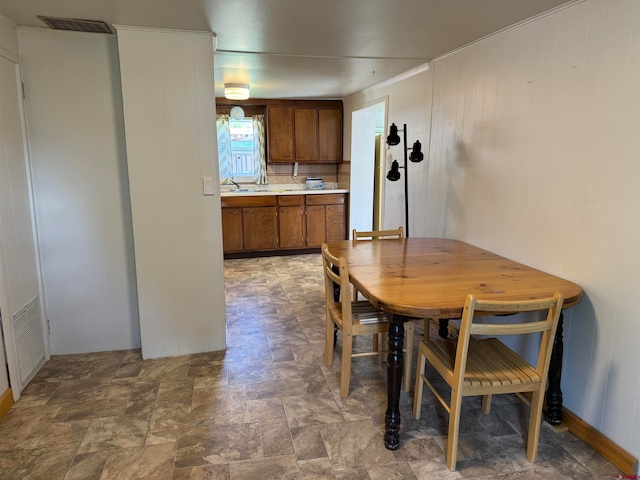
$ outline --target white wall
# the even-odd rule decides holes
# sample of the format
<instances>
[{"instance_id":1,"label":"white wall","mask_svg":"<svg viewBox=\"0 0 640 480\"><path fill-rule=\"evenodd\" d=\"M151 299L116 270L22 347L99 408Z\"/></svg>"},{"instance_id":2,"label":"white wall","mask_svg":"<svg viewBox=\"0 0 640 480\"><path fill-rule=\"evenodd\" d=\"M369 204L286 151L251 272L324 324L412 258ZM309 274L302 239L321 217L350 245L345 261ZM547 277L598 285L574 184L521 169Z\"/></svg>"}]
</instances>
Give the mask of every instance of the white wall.
<instances>
[{"instance_id":1,"label":"white wall","mask_svg":"<svg viewBox=\"0 0 640 480\"><path fill-rule=\"evenodd\" d=\"M427 113L431 108L424 96L433 87L433 122L426 201L414 195L410 201L419 203L425 211L416 234L460 239L578 283L586 290L581 304L565 312L565 355L562 386L565 406L634 455L640 457L640 370L635 352L640 341L640 325L636 306L640 285L640 5L636 0L588 0L481 42L430 64L430 71L389 88L390 122L410 117L417 107ZM412 108L403 113L408 101L413 91L420 91ZM361 100L362 95L345 102L345 118L351 117L346 107Z\"/></svg>"},{"instance_id":2,"label":"white wall","mask_svg":"<svg viewBox=\"0 0 640 480\"><path fill-rule=\"evenodd\" d=\"M427 71L422 70L417 74L411 76L404 81L366 90L343 99L344 115L344 130L343 128L345 160L351 160L352 112L382 101L389 96L387 119L390 126L393 122L401 130L407 124L407 143L410 148L417 139L422 143L424 153L428 144L429 121L430 89L424 87L431 80ZM424 187L427 172L426 161L415 164L408 161L409 179L408 191L410 200L409 210L410 236L420 236L422 231L421 223L424 212L414 206L424 204L426 194ZM387 181L384 188L383 213L383 229L394 229L401 225L405 228L404 199L404 169L400 169L401 179L395 182ZM402 167L404 161L402 143L397 146L389 147L389 151ZM358 170L352 166L350 175L358 177ZM388 126L383 138L388 135ZM385 173L390 168L389 161ZM352 197L351 202L358 201Z\"/></svg>"},{"instance_id":3,"label":"white wall","mask_svg":"<svg viewBox=\"0 0 640 480\"><path fill-rule=\"evenodd\" d=\"M143 358L150 358L225 349L224 296L220 202L215 121L215 104L213 70L213 41L211 34L145 29L117 26L126 131L126 141L133 220ZM203 177L212 177L216 191L214 196L203 196Z\"/></svg>"},{"instance_id":4,"label":"white wall","mask_svg":"<svg viewBox=\"0 0 640 480\"><path fill-rule=\"evenodd\" d=\"M134 348L140 347L137 300L121 94L116 40L114 36L60 32L44 29L18 28L18 37L26 95L25 104L29 145L33 171L34 190L46 299L51 328L50 344L52 354L64 354Z\"/></svg>"}]
</instances>

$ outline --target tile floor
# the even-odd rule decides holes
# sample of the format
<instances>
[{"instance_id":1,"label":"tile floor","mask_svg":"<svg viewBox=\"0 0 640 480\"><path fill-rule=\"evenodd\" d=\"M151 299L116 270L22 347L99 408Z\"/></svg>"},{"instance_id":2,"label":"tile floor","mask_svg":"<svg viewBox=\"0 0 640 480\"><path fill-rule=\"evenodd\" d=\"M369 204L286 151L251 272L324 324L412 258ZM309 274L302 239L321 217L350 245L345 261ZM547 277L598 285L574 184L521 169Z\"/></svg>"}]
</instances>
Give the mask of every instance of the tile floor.
<instances>
[{"instance_id":1,"label":"tile floor","mask_svg":"<svg viewBox=\"0 0 640 480\"><path fill-rule=\"evenodd\" d=\"M324 304L320 255L302 255L225 261L228 326L228 351L143 361L139 351L119 351L52 357L0 423L0 479L293 479L451 479L455 478L528 479L612 479L620 472L570 433L556 434L543 427L538 461L533 465L526 460L524 441L528 409L511 396L495 397L491 415L482 415L478 399L465 399L457 472L447 471L443 452L448 416L425 392L421 421L412 419L410 395L402 393L401 448L393 453L383 447L382 434L386 404L385 366L376 356L354 359L350 396L341 400L338 390L340 339L333 366L323 366ZM422 325L416 325L418 342Z\"/></svg>"}]
</instances>

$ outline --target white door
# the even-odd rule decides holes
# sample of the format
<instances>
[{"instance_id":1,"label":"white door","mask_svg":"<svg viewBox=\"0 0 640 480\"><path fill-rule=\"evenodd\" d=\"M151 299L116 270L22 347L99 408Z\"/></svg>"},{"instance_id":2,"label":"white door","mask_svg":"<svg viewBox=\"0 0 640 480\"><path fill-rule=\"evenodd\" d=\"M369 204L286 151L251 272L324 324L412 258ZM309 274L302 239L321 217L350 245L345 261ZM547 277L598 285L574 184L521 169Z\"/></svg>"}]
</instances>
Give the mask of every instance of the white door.
<instances>
[{"instance_id":1,"label":"white door","mask_svg":"<svg viewBox=\"0 0 640 480\"><path fill-rule=\"evenodd\" d=\"M361 231L373 231L374 191L376 164L376 127L379 122L383 126L386 107L386 102L379 102L365 108L352 112L352 127L350 181L349 230L355 229ZM378 192L380 196L384 192Z\"/></svg>"},{"instance_id":2,"label":"white door","mask_svg":"<svg viewBox=\"0 0 640 480\"><path fill-rule=\"evenodd\" d=\"M14 399L18 399L20 393L44 363L46 355L42 317L41 298L39 290L36 250L34 244L33 226L28 173L24 153L24 141L20 107L20 93L16 63L0 56L0 310L10 381Z\"/></svg>"}]
</instances>

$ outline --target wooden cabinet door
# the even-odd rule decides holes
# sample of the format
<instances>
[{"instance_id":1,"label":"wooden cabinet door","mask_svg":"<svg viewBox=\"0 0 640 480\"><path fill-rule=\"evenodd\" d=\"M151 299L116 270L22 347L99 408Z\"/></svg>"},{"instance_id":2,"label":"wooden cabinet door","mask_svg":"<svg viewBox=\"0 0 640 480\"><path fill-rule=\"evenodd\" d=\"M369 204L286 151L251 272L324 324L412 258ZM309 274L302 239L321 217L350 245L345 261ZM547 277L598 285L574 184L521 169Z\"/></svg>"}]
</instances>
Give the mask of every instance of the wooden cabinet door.
<instances>
[{"instance_id":1,"label":"wooden cabinet door","mask_svg":"<svg viewBox=\"0 0 640 480\"><path fill-rule=\"evenodd\" d=\"M276 207L257 207L253 208L243 208L243 224L244 250L268 250L277 249L278 245L277 230L277 216Z\"/></svg>"},{"instance_id":2,"label":"wooden cabinet door","mask_svg":"<svg viewBox=\"0 0 640 480\"><path fill-rule=\"evenodd\" d=\"M278 211L279 233L279 248L301 248L303 245L303 231L302 227L303 223L303 208L301 205L293 206L289 206L279 207Z\"/></svg>"},{"instance_id":3,"label":"wooden cabinet door","mask_svg":"<svg viewBox=\"0 0 640 480\"><path fill-rule=\"evenodd\" d=\"M295 155L296 161L317 161L318 157L318 131L317 108L295 108Z\"/></svg>"},{"instance_id":4,"label":"wooden cabinet door","mask_svg":"<svg viewBox=\"0 0 640 480\"><path fill-rule=\"evenodd\" d=\"M340 109L318 109L318 139L319 151L318 162L342 162L342 114Z\"/></svg>"},{"instance_id":5,"label":"wooden cabinet door","mask_svg":"<svg viewBox=\"0 0 640 480\"><path fill-rule=\"evenodd\" d=\"M268 162L286 162L291 163L295 161L294 154L294 107L272 107L268 107L267 133L268 137L267 140L269 152Z\"/></svg>"},{"instance_id":6,"label":"wooden cabinet door","mask_svg":"<svg viewBox=\"0 0 640 480\"><path fill-rule=\"evenodd\" d=\"M306 208L306 247L320 247L326 240L325 231L326 233L325 210L325 205L308 205Z\"/></svg>"},{"instance_id":7,"label":"wooden cabinet door","mask_svg":"<svg viewBox=\"0 0 640 480\"><path fill-rule=\"evenodd\" d=\"M345 209L344 205L326 205L326 242L333 242L340 241L346 239L346 226Z\"/></svg>"},{"instance_id":8,"label":"wooden cabinet door","mask_svg":"<svg viewBox=\"0 0 640 480\"><path fill-rule=\"evenodd\" d=\"M243 236L242 213L242 209L238 208L223 208L222 213L223 252L235 252L243 250Z\"/></svg>"}]
</instances>

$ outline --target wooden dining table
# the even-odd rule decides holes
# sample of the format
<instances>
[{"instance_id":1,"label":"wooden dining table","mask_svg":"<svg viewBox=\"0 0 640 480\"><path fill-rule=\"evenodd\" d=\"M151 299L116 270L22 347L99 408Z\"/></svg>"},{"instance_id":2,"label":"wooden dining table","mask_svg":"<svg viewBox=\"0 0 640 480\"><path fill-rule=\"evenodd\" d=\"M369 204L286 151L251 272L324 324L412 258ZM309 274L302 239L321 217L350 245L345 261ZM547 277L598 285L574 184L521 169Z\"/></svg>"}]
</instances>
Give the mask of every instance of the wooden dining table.
<instances>
[{"instance_id":1,"label":"wooden dining table","mask_svg":"<svg viewBox=\"0 0 640 480\"><path fill-rule=\"evenodd\" d=\"M400 413L399 404L403 360L404 322L424 318L437 319L440 323L439 335L446 338L449 320L461 317L466 296L473 293L478 299L497 300L536 299L548 297L559 291L564 297L563 309L580 303L582 292L581 287L569 281L513 261L491 252L457 240L437 238L407 238L364 241L347 240L328 244L330 254L347 259L351 283L374 305L385 311L389 320L389 350L387 358L387 376L388 404L385 417L385 446L392 450L399 448ZM549 373L549 383L546 396L547 408L544 419L553 426L562 423L562 393L560 388L562 357L562 314L555 338Z\"/></svg>"}]
</instances>

